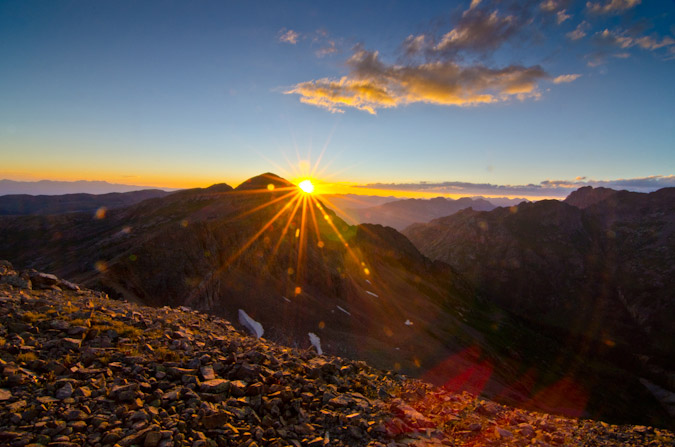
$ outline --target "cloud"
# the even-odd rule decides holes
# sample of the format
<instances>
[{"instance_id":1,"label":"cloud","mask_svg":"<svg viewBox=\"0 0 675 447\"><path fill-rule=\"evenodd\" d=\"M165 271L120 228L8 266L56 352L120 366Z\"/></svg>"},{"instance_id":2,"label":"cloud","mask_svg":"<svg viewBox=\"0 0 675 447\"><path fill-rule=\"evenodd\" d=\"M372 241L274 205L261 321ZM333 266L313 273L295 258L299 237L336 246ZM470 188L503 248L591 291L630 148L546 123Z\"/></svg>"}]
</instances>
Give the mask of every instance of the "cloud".
<instances>
[{"instance_id":1,"label":"cloud","mask_svg":"<svg viewBox=\"0 0 675 447\"><path fill-rule=\"evenodd\" d=\"M380 108L389 108L418 102L441 105L466 106L504 101L513 98L522 99L538 96L537 85L540 80L550 77L540 66L527 67L513 65L498 69L477 65L463 67L451 61L439 61L407 66L387 65L380 60L378 53L358 48L348 62L350 74L339 79L322 79L300 83L284 93L291 94L299 94L301 102L324 108L332 112L342 113L346 107L352 107L373 114Z\"/></svg>"},{"instance_id":2,"label":"cloud","mask_svg":"<svg viewBox=\"0 0 675 447\"><path fill-rule=\"evenodd\" d=\"M297 32L292 30L288 30L282 29L279 33L279 41L282 42L291 44L296 45L301 35Z\"/></svg>"},{"instance_id":3,"label":"cloud","mask_svg":"<svg viewBox=\"0 0 675 447\"><path fill-rule=\"evenodd\" d=\"M565 9L561 10L556 13L556 21L559 26L561 24L572 17L570 14L567 14Z\"/></svg>"},{"instance_id":4,"label":"cloud","mask_svg":"<svg viewBox=\"0 0 675 447\"><path fill-rule=\"evenodd\" d=\"M636 6L641 3L641 0L606 0L603 2L592 2L590 1L585 4L589 12L596 14L613 14L621 12L632 8Z\"/></svg>"},{"instance_id":5,"label":"cloud","mask_svg":"<svg viewBox=\"0 0 675 447\"><path fill-rule=\"evenodd\" d=\"M519 23L513 15L500 16L497 11L487 12L483 10L473 9L465 13L458 25L443 36L433 50L438 52L455 53L463 50L482 51L494 50L519 30Z\"/></svg>"},{"instance_id":6,"label":"cloud","mask_svg":"<svg viewBox=\"0 0 675 447\"><path fill-rule=\"evenodd\" d=\"M540 9L546 12L552 13L564 10L568 7L571 2L570 0L543 0L539 5Z\"/></svg>"},{"instance_id":7,"label":"cloud","mask_svg":"<svg viewBox=\"0 0 675 447\"><path fill-rule=\"evenodd\" d=\"M542 197L565 197L574 190L585 186L604 187L620 190L624 189L639 192L650 192L667 187L675 187L675 175L663 176L658 175L640 178L609 180L588 180L582 176L578 177L574 180L546 180L537 184L515 185L498 185L487 183L456 182L452 181L435 183L431 182L409 183L376 183L357 186L366 189L379 189L414 192L429 192L442 194L491 195Z\"/></svg>"},{"instance_id":8,"label":"cloud","mask_svg":"<svg viewBox=\"0 0 675 447\"><path fill-rule=\"evenodd\" d=\"M594 52L587 55L585 57L587 60L587 65L591 67L596 67L606 63L608 58L625 59L630 58L630 53L625 52L613 53L609 53L605 51L600 51L598 52Z\"/></svg>"},{"instance_id":9,"label":"cloud","mask_svg":"<svg viewBox=\"0 0 675 447\"><path fill-rule=\"evenodd\" d=\"M567 33L566 36L571 40L577 40L581 39L587 35L587 31L590 27L590 23L583 21L572 31Z\"/></svg>"},{"instance_id":10,"label":"cloud","mask_svg":"<svg viewBox=\"0 0 675 447\"><path fill-rule=\"evenodd\" d=\"M315 55L320 58L337 52L338 51L336 45L335 41L330 40L332 41L328 41L326 45L315 52Z\"/></svg>"},{"instance_id":11,"label":"cloud","mask_svg":"<svg viewBox=\"0 0 675 447\"><path fill-rule=\"evenodd\" d=\"M574 81L580 77L581 77L581 74L568 74L564 75L560 75L556 77L551 81L556 84L565 83L569 83Z\"/></svg>"},{"instance_id":12,"label":"cloud","mask_svg":"<svg viewBox=\"0 0 675 447\"><path fill-rule=\"evenodd\" d=\"M626 51L632 48L639 48L648 51L655 51L661 49L667 49L669 54L675 54L675 39L669 36L661 37L653 36L633 36L624 31L613 31L605 29L596 33L593 37L594 42L601 48L597 51L588 55L587 56L589 66L597 66L606 62L608 57L621 58L626 58L631 55ZM613 53L615 49L624 50L618 53Z\"/></svg>"}]
</instances>

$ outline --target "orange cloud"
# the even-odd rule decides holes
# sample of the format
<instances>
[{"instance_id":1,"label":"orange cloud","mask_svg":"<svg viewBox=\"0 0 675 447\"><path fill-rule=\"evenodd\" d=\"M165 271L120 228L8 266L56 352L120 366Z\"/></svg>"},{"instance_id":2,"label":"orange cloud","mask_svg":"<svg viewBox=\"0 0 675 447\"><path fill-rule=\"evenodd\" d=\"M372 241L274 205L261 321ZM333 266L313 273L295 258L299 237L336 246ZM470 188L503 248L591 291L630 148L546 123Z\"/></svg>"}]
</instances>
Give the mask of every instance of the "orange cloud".
<instances>
[{"instance_id":1,"label":"orange cloud","mask_svg":"<svg viewBox=\"0 0 675 447\"><path fill-rule=\"evenodd\" d=\"M556 77L551 81L556 84L573 82L581 76L581 74L565 74L567 75L561 75Z\"/></svg>"},{"instance_id":2,"label":"orange cloud","mask_svg":"<svg viewBox=\"0 0 675 447\"><path fill-rule=\"evenodd\" d=\"M284 93L301 95L301 102L324 108L332 112L342 113L345 107L352 107L373 114L380 108L389 108L418 102L442 105L466 106L504 101L514 97L521 100L528 97L536 97L538 81L550 77L540 66L526 67L514 65L499 69L493 69L479 65L463 67L451 61L435 62L405 66L387 65L379 60L378 53L360 49L348 61L351 71L350 75L337 80L322 79L300 83Z\"/></svg>"}]
</instances>

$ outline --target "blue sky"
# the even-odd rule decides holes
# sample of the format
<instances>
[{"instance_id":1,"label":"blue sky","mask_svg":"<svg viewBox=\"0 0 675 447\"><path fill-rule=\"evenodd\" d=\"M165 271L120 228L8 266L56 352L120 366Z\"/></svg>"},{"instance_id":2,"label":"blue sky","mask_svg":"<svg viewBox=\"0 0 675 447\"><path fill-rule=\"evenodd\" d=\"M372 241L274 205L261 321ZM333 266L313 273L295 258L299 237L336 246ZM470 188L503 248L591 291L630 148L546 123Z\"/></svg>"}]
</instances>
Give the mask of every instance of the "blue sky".
<instances>
[{"instance_id":1,"label":"blue sky","mask_svg":"<svg viewBox=\"0 0 675 447\"><path fill-rule=\"evenodd\" d=\"M501 185L581 184L594 180L640 179L658 186L675 185L675 3L640 0L544 1L518 2L484 0L479 2L262 2L2 1L0 10L0 179L104 180L117 183L179 187L206 186L219 180L234 184L266 170L291 175L286 158L294 165L298 158L316 160L325 147L322 165L332 181L356 184L406 184L456 182Z\"/></svg>"}]
</instances>

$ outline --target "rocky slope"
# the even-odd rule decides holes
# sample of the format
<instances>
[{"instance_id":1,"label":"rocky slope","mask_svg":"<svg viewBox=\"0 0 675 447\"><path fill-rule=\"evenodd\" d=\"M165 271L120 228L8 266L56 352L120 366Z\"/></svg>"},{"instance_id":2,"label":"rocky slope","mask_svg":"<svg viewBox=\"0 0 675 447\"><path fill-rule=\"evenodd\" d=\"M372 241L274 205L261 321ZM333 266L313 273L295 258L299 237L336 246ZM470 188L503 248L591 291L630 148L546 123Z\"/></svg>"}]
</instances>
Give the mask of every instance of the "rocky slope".
<instances>
[{"instance_id":1,"label":"rocky slope","mask_svg":"<svg viewBox=\"0 0 675 447\"><path fill-rule=\"evenodd\" d=\"M389 446L579 446L666 446L675 443L674 433L654 427L609 425L603 422L565 418L509 408L463 393L459 394L338 357L319 356L312 350L291 349L238 333L227 321L186 308L151 308L108 299L105 295L38 272L16 272L7 261L0 264L0 443L13 447L47 445L55 447L96 446L193 446Z\"/></svg>"},{"instance_id":2,"label":"rocky slope","mask_svg":"<svg viewBox=\"0 0 675 447\"><path fill-rule=\"evenodd\" d=\"M23 268L34 267L137 303L156 306L186 306L239 323L241 311L260 324L266 338L294 347L309 347L315 336L324 353L362 360L380 368L394 370L498 399L502 402L562 414L603 418L619 423L668 424L668 416L633 372L598 359L568 343L524 324L523 320L482 299L465 279L446 263L430 260L396 230L376 225L349 226L321 203L298 196L297 188L279 177L267 174L253 178L234 189L226 185L183 191L97 216L88 214L0 217L0 256Z\"/></svg>"},{"instance_id":3,"label":"rocky slope","mask_svg":"<svg viewBox=\"0 0 675 447\"><path fill-rule=\"evenodd\" d=\"M496 206L483 199L461 198L456 200L440 197L430 199L409 199L397 200L371 207L361 208L350 208L343 211L349 221L357 223L371 223L389 226L401 231L413 223L426 222L441 217L450 215L464 209L470 208L481 211L493 210Z\"/></svg>"}]
</instances>

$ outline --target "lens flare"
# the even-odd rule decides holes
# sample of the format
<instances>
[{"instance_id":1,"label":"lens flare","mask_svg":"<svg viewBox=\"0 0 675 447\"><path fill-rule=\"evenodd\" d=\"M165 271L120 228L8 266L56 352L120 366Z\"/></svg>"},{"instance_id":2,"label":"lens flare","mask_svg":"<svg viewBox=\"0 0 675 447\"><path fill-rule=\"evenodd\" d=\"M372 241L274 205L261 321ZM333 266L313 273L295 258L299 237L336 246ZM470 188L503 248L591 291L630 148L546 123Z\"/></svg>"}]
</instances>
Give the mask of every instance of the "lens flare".
<instances>
[{"instance_id":1,"label":"lens flare","mask_svg":"<svg viewBox=\"0 0 675 447\"><path fill-rule=\"evenodd\" d=\"M309 194L313 193L315 188L313 183L308 179L301 181L298 185L301 190L308 194Z\"/></svg>"}]
</instances>

